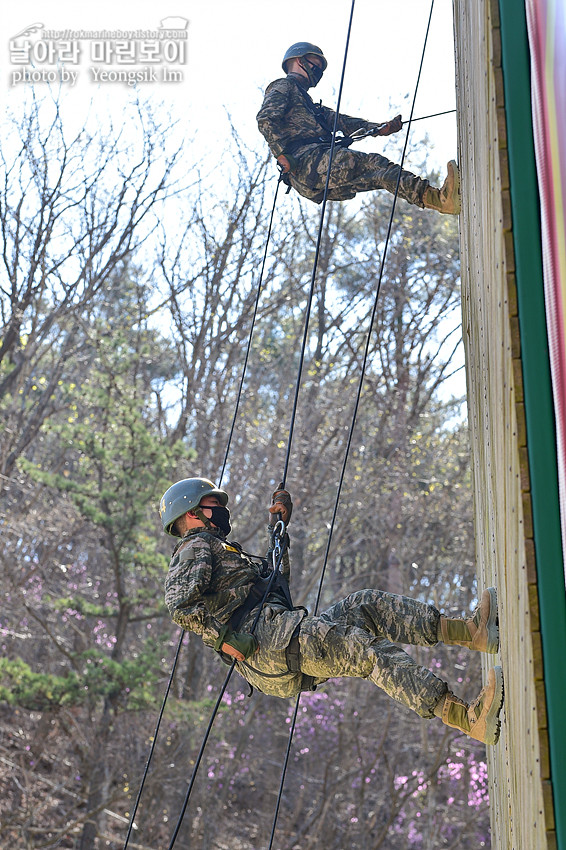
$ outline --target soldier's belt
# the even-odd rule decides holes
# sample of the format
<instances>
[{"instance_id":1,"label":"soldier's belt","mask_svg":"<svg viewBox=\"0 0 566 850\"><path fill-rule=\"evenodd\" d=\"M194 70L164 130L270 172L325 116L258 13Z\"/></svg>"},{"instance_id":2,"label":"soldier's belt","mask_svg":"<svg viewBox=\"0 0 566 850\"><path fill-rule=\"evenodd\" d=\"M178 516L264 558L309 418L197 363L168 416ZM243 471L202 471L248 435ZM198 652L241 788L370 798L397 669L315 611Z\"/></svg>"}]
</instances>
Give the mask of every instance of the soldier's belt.
<instances>
[{"instance_id":1,"label":"soldier's belt","mask_svg":"<svg viewBox=\"0 0 566 850\"><path fill-rule=\"evenodd\" d=\"M287 156L294 156L299 149L309 146L316 146L323 145L328 148L331 145L332 137L320 136L321 137L297 138L292 140L286 147L283 153Z\"/></svg>"},{"instance_id":2,"label":"soldier's belt","mask_svg":"<svg viewBox=\"0 0 566 850\"><path fill-rule=\"evenodd\" d=\"M299 149L304 147L316 145L317 146L322 146L326 149L331 147L332 143L332 134L321 136L320 137L300 138L292 140L286 147L283 153L286 156L294 156ZM336 135L334 143L335 147L348 147L357 139L352 135Z\"/></svg>"}]
</instances>

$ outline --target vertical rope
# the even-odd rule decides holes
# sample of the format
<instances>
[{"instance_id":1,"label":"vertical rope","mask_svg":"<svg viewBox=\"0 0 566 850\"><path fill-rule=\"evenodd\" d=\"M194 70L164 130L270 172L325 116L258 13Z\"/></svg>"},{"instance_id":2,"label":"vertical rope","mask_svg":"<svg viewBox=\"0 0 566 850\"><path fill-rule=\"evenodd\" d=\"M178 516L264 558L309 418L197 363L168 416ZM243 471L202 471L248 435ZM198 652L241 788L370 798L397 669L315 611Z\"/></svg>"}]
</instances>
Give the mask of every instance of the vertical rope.
<instances>
[{"instance_id":1,"label":"vertical rope","mask_svg":"<svg viewBox=\"0 0 566 850\"><path fill-rule=\"evenodd\" d=\"M231 665L221 689L216 702L195 763L192 774L182 807L169 845L167 850L172 850L178 836L190 798L210 733L226 689L235 667L236 661L234 660Z\"/></svg>"},{"instance_id":2,"label":"vertical rope","mask_svg":"<svg viewBox=\"0 0 566 850\"><path fill-rule=\"evenodd\" d=\"M219 481L219 486L221 486L231 445L245 379L262 286L269 244L281 177L280 175L277 183L271 212L253 313L244 362L235 407ZM174 660L164 697L160 710L148 757L135 803L131 815L123 850L128 847L135 819L153 756L167 700L169 695L181 650L184 634L181 630ZM221 701L236 664L234 660L226 677L210 720L198 755L180 817L178 821L170 847L174 844L180 828L209 735Z\"/></svg>"},{"instance_id":3,"label":"vertical rope","mask_svg":"<svg viewBox=\"0 0 566 850\"><path fill-rule=\"evenodd\" d=\"M252 316L251 329L248 340L236 402L224 458L219 479L218 486L221 486L225 471L230 450L241 399L251 347L253 332L255 326L260 296L263 283L264 272L271 235L273 221L278 193L283 175L281 174L278 180L274 197L267 234L254 308Z\"/></svg>"},{"instance_id":4,"label":"vertical rope","mask_svg":"<svg viewBox=\"0 0 566 850\"><path fill-rule=\"evenodd\" d=\"M134 825L135 816L137 812L155 748L160 727L165 707L172 684L179 657L184 635L183 629L181 632L171 672L153 736L152 742L141 782L135 803L131 813L128 829L124 845L124 850L128 845Z\"/></svg>"},{"instance_id":5,"label":"vertical rope","mask_svg":"<svg viewBox=\"0 0 566 850\"><path fill-rule=\"evenodd\" d=\"M394 215L399 189L402 169L405 158L417 94L421 76L435 0L431 0L431 4L424 42L404 145L399 170L380 267L376 292L369 325L359 381L349 431L333 512L313 614L318 612L323 582L325 577L333 534L335 526L339 503L352 442L369 355L371 336L377 310L383 275L392 229ZM268 850L272 850L275 832L295 729L301 694L297 698L290 728L287 747L283 766Z\"/></svg>"},{"instance_id":6,"label":"vertical rope","mask_svg":"<svg viewBox=\"0 0 566 850\"><path fill-rule=\"evenodd\" d=\"M295 390L282 482L284 487L287 477L295 425L299 394L308 336L308 331L321 244L331 173L331 168L335 149L340 107L345 76L345 72L355 5L355 0L352 0L338 96L337 100L331 145L329 155L329 159L324 190L312 272L304 326L304 330L300 356L298 375Z\"/></svg>"}]
</instances>

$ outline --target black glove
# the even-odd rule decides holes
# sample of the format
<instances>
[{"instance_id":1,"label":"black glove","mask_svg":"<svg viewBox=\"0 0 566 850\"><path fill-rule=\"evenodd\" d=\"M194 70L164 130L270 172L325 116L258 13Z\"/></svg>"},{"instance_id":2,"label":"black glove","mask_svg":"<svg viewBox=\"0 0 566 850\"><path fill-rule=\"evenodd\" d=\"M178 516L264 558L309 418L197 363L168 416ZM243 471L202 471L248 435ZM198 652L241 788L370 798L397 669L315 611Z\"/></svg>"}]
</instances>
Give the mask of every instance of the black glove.
<instances>
[{"instance_id":1,"label":"black glove","mask_svg":"<svg viewBox=\"0 0 566 850\"><path fill-rule=\"evenodd\" d=\"M287 490L281 488L274 491L272 498L272 502L269 508L270 516L270 524L274 524L276 520L275 515L279 513L284 524L287 525L291 518L293 506L290 494Z\"/></svg>"}]
</instances>

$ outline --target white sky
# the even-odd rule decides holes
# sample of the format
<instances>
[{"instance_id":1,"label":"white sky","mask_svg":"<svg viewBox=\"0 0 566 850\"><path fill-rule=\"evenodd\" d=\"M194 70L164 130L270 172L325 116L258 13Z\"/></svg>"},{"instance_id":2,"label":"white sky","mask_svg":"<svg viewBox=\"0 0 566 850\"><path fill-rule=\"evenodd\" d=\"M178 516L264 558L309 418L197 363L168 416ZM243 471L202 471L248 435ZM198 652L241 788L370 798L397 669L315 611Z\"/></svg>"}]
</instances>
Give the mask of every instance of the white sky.
<instances>
[{"instance_id":1,"label":"white sky","mask_svg":"<svg viewBox=\"0 0 566 850\"><path fill-rule=\"evenodd\" d=\"M295 41L310 40L322 47L330 65L322 81L311 94L333 108L336 101L352 0L287 0L283 3L266 0L166 0L159 4L143 0L127 3L105 0L79 4L65 0L23 0L4 7L1 15L4 43L0 45L0 90L11 108L17 112L27 84L13 84L12 74L22 68L13 63L8 41L34 22L50 30L155 29L165 17L178 16L188 19L188 62L181 67L184 81L172 83L142 82L138 91L169 103L172 113L206 149L221 142L227 130L226 111L230 113L246 145L261 148L263 143L254 120L267 82L281 75L280 61L286 48ZM398 112L408 118L430 7L430 0L356 0L341 110L347 113L382 122ZM415 117L454 108L454 61L451 0L436 0ZM72 67L79 73L75 87L64 86L68 122L77 120L91 99L97 108L115 113L133 92L124 82L93 82L88 42L84 42L80 62ZM418 139L428 132L431 143L431 164L443 170L448 159L456 157L456 123L454 115L417 123L413 130ZM365 148L387 153L387 140L365 141ZM47 89L46 83L36 83L38 94ZM144 67L138 63L128 68Z\"/></svg>"},{"instance_id":2,"label":"white sky","mask_svg":"<svg viewBox=\"0 0 566 850\"><path fill-rule=\"evenodd\" d=\"M4 42L0 44L0 92L10 110L17 114L30 87L22 83L14 84L14 72L23 68L15 63L9 41L33 24L42 24L46 30L156 30L163 19L175 16L188 20L187 64L173 66L184 74L182 81L172 83L140 82L138 94L166 103L173 117L179 121L179 138L195 139L186 150L190 162L211 155L213 165L225 146L229 112L245 146L259 151L266 150L255 120L267 83L282 75L281 60L286 48L296 41L310 41L320 46L328 59L328 68L319 86L310 92L314 98L334 108L339 86L352 0L196 0L175 0L122 2L105 0L79 4L65 0L24 0L4 5L0 14ZM341 109L345 113L381 122L400 112L408 119L430 11L430 0L356 0ZM452 0L436 0L415 111L415 118L455 108ZM87 112L112 115L116 125L125 104L137 91L120 82L95 83L92 78L91 43L82 39L80 61L68 66L78 73L75 86L63 85L63 118L73 130ZM444 174L447 160L458 157L455 114L415 123L412 138L419 142L427 132L429 139L429 166ZM391 152L388 139L370 139L362 143L364 150L375 150L396 159L402 140L400 133ZM110 67L132 70L147 67L142 63ZM48 92L47 83L36 83L36 95ZM36 69L53 70L57 64L36 64ZM463 393L461 376L453 391Z\"/></svg>"}]
</instances>

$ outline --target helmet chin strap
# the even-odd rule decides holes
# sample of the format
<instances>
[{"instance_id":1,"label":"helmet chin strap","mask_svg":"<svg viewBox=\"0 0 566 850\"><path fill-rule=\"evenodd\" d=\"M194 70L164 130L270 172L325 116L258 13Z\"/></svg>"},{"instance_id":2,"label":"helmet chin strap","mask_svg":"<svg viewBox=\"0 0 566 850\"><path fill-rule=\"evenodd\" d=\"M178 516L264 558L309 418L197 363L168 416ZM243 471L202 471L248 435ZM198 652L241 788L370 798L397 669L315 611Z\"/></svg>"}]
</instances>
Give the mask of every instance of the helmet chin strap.
<instances>
[{"instance_id":1,"label":"helmet chin strap","mask_svg":"<svg viewBox=\"0 0 566 850\"><path fill-rule=\"evenodd\" d=\"M204 513L200 506L196 506L191 512L196 515L198 519L202 521L209 530L213 530L217 528L212 522Z\"/></svg>"},{"instance_id":2,"label":"helmet chin strap","mask_svg":"<svg viewBox=\"0 0 566 850\"><path fill-rule=\"evenodd\" d=\"M308 76L309 82L312 87L316 87L316 86L322 77L323 71L318 65L309 63L307 60L302 57L298 59L298 63Z\"/></svg>"}]
</instances>

